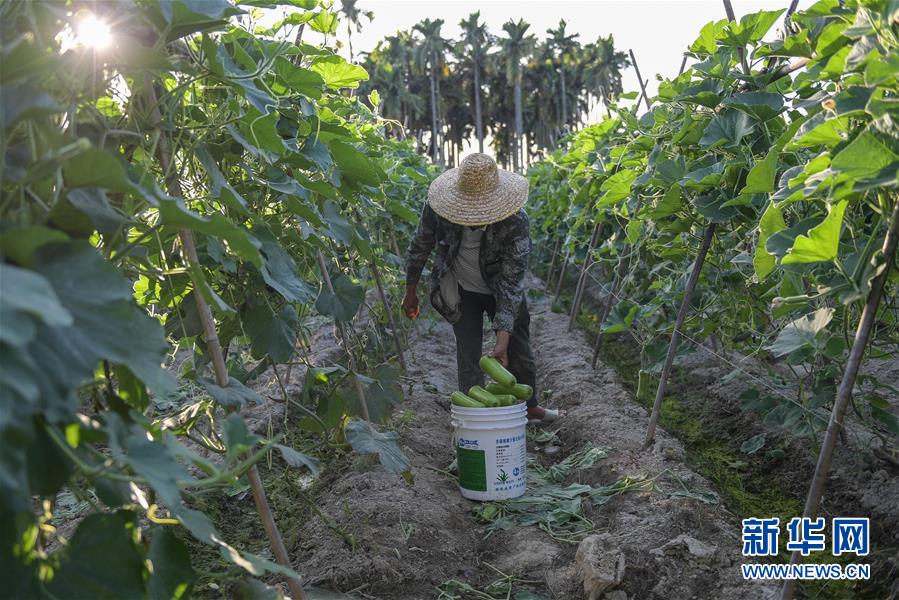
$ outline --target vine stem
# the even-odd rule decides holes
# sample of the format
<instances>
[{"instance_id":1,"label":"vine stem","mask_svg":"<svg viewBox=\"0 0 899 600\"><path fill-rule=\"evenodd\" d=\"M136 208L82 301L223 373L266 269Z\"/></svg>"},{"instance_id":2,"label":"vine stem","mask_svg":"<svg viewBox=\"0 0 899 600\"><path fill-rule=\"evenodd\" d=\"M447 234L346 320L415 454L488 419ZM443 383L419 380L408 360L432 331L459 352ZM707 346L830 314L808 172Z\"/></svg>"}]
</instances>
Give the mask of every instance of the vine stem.
<instances>
[{"instance_id":1,"label":"vine stem","mask_svg":"<svg viewBox=\"0 0 899 600\"><path fill-rule=\"evenodd\" d=\"M366 398L360 381L357 374L357 370L358 364L352 346L350 338L343 323L335 318L334 321L339 336L345 347L349 363L350 369L353 373L353 377L354 385L359 399L363 418L367 421L371 421ZM333 295L335 292L327 267L326 261L324 256L320 249L317 249L317 259L323 281L329 292Z\"/></svg>"},{"instance_id":2,"label":"vine stem","mask_svg":"<svg viewBox=\"0 0 899 600\"><path fill-rule=\"evenodd\" d=\"M693 294L701 272L704 261L710 247L716 226L715 222L706 226L704 236L693 267L676 320L656 394L644 443L644 448L648 448L652 444L660 412L662 401L664 397L670 372L681 335L681 330L692 299Z\"/></svg>"},{"instance_id":3,"label":"vine stem","mask_svg":"<svg viewBox=\"0 0 899 600\"><path fill-rule=\"evenodd\" d=\"M601 223L597 221L594 226L583 265L577 282L571 308L568 329L569 332L573 330L581 303L586 285L587 274L593 263L593 254L601 234Z\"/></svg>"},{"instance_id":4,"label":"vine stem","mask_svg":"<svg viewBox=\"0 0 899 600\"><path fill-rule=\"evenodd\" d=\"M561 291L562 286L564 279L568 266L571 254L570 250L567 250L560 272L559 278L556 284L554 292L555 300L558 301Z\"/></svg>"},{"instance_id":5,"label":"vine stem","mask_svg":"<svg viewBox=\"0 0 899 600\"><path fill-rule=\"evenodd\" d=\"M819 454L814 475L812 479L804 508L803 517L816 519L825 484L827 480L838 435L844 431L843 420L846 410L850 403L853 389L871 333L882 296L885 283L893 266L899 237L899 198L896 198L890 220L890 225L882 247L885 264L881 272L872 282L857 328L847 364L837 394ZM786 580L782 589L781 600L792 600L796 580ZM801 555L795 550L791 556L790 564L798 564Z\"/></svg>"},{"instance_id":6,"label":"vine stem","mask_svg":"<svg viewBox=\"0 0 899 600\"><path fill-rule=\"evenodd\" d=\"M267 498L257 467L254 463L247 471L248 478L257 510L269 540L272 551L278 563L292 570L290 559ZM204 332L204 337L211 360L217 385L227 387L229 382L229 378L213 315L210 307L201 293L193 293ZM154 88L148 76L145 81L150 101L153 106L152 115L155 127L160 133L157 153L160 165L164 173L169 194L183 199L183 189L179 175L171 170L173 154L168 138L160 129L161 117ZM179 234L188 268L200 274L201 267L192 231L188 229L180 229ZM297 578L289 577L286 582L295 600L301 600L305 597L301 581Z\"/></svg>"}]
</instances>

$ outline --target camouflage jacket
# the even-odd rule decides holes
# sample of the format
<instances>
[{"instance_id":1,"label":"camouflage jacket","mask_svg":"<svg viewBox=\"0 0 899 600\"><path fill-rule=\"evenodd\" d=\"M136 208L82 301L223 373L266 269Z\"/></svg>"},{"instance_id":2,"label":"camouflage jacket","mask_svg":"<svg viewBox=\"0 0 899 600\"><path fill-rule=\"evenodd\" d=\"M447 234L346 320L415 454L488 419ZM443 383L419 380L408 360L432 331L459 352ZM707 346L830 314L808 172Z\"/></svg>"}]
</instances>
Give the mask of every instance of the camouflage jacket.
<instances>
[{"instance_id":1,"label":"camouflage jacket","mask_svg":"<svg viewBox=\"0 0 899 600\"><path fill-rule=\"evenodd\" d=\"M493 321L493 329L511 331L524 294L524 276L528 267L528 258L531 248L528 216L522 209L504 220L487 226L481 244L479 259L481 273L496 298L496 311ZM436 214L426 202L423 209L417 230L409 246L407 257L406 284L418 283L432 250L437 247L434 265L431 271L431 303L451 324L460 319L459 306L449 306L440 293L440 281L450 270L459 252L463 226L455 224Z\"/></svg>"}]
</instances>

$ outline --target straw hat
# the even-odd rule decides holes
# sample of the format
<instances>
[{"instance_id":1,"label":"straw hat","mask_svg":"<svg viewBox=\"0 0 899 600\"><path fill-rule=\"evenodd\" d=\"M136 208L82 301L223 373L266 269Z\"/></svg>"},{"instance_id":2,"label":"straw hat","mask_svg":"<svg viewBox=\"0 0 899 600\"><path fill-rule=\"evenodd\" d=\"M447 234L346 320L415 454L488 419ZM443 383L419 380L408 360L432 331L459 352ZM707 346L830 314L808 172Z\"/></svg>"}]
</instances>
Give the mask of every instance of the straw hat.
<instances>
[{"instance_id":1,"label":"straw hat","mask_svg":"<svg viewBox=\"0 0 899 600\"><path fill-rule=\"evenodd\" d=\"M439 215L453 223L468 226L481 226L499 222L517 212L526 202L528 195L528 178L498 168L493 158L481 153L474 153L463 160L460 167L447 170L433 181L428 191L428 201L432 209Z\"/></svg>"}]
</instances>

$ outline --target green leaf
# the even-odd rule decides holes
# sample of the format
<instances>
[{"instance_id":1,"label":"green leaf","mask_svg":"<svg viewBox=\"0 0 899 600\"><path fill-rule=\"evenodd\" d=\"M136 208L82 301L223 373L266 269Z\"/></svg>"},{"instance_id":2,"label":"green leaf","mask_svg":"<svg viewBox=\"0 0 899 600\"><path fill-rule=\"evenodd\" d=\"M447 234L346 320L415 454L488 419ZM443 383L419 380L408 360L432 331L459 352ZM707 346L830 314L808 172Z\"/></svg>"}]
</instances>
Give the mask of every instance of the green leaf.
<instances>
[{"instance_id":1,"label":"green leaf","mask_svg":"<svg viewBox=\"0 0 899 600\"><path fill-rule=\"evenodd\" d=\"M347 322L352 320L365 298L364 289L343 275L332 275L333 294L324 285L315 303L315 307L321 314L332 317L338 321Z\"/></svg>"},{"instance_id":2,"label":"green leaf","mask_svg":"<svg viewBox=\"0 0 899 600\"><path fill-rule=\"evenodd\" d=\"M754 454L764 446L766 441L766 434L762 433L751 437L741 444L740 451L746 454Z\"/></svg>"},{"instance_id":3,"label":"green leaf","mask_svg":"<svg viewBox=\"0 0 899 600\"><path fill-rule=\"evenodd\" d=\"M829 205L828 214L822 222L808 231L808 235L801 235L797 236L793 246L782 260L782 264L795 264L831 261L837 256L844 212L848 204L847 199L835 205Z\"/></svg>"},{"instance_id":4,"label":"green leaf","mask_svg":"<svg viewBox=\"0 0 899 600\"><path fill-rule=\"evenodd\" d=\"M762 11L748 14L741 18L739 23L731 22L726 25L722 34L719 38L719 42L727 46L742 48L749 44L759 42L784 11L784 9L772 11Z\"/></svg>"},{"instance_id":5,"label":"green leaf","mask_svg":"<svg viewBox=\"0 0 899 600\"><path fill-rule=\"evenodd\" d=\"M378 454L381 463L388 472L395 474L402 474L409 473L411 468L411 462L398 445L399 435L395 432L380 433L369 423L359 420L352 420L345 427L346 439L355 451L362 454Z\"/></svg>"},{"instance_id":6,"label":"green leaf","mask_svg":"<svg viewBox=\"0 0 899 600\"><path fill-rule=\"evenodd\" d=\"M720 146L727 148L735 148L739 146L743 138L754 131L755 126L748 114L738 110L730 109L720 114L715 116L706 128L702 137L699 142L701 146L709 148Z\"/></svg>"},{"instance_id":7,"label":"green leaf","mask_svg":"<svg viewBox=\"0 0 899 600\"><path fill-rule=\"evenodd\" d=\"M194 154L203 166L207 173L212 183L210 190L210 195L214 198L221 200L225 205L241 214L249 215L250 211L248 209L246 200L234 189L230 183L222 173L206 147L199 146L193 149Z\"/></svg>"},{"instance_id":8,"label":"green leaf","mask_svg":"<svg viewBox=\"0 0 899 600\"><path fill-rule=\"evenodd\" d=\"M778 158L782 149L776 146L771 148L765 158L755 163L749 172L746 179L746 184L740 194L765 193L769 193L774 191Z\"/></svg>"},{"instance_id":9,"label":"green leaf","mask_svg":"<svg viewBox=\"0 0 899 600\"><path fill-rule=\"evenodd\" d=\"M789 323L783 328L774 342L768 348L774 356L783 356L805 347L817 347L818 334L825 330L833 316L834 308L822 308L812 313L805 315Z\"/></svg>"},{"instance_id":10,"label":"green leaf","mask_svg":"<svg viewBox=\"0 0 899 600\"><path fill-rule=\"evenodd\" d=\"M864 130L844 148L834 156L830 166L832 170L853 179L862 180L884 176L894 180L899 166L899 128L888 114L868 124Z\"/></svg>"},{"instance_id":11,"label":"green leaf","mask_svg":"<svg viewBox=\"0 0 899 600\"><path fill-rule=\"evenodd\" d=\"M334 140L329 145L332 157L339 168L344 181L348 181L356 185L378 186L381 182L384 175L368 157L353 146L344 142Z\"/></svg>"},{"instance_id":12,"label":"green leaf","mask_svg":"<svg viewBox=\"0 0 899 600\"><path fill-rule=\"evenodd\" d=\"M760 219L759 234L753 259L753 263L757 281L763 281L776 267L776 257L767 251L766 246L768 238L776 232L786 229L787 227L780 210L773 201L769 201L768 206Z\"/></svg>"},{"instance_id":13,"label":"green leaf","mask_svg":"<svg viewBox=\"0 0 899 600\"><path fill-rule=\"evenodd\" d=\"M276 72L290 90L316 100L322 97L322 90L325 84L323 77L318 73L302 67L297 66L283 57L279 57L275 62Z\"/></svg>"},{"instance_id":14,"label":"green leaf","mask_svg":"<svg viewBox=\"0 0 899 600\"><path fill-rule=\"evenodd\" d=\"M30 83L25 83L15 86L0 86L0 124L6 129L10 128L22 119L33 119L37 117L63 112L64 108L48 95Z\"/></svg>"},{"instance_id":15,"label":"green leaf","mask_svg":"<svg viewBox=\"0 0 899 600\"><path fill-rule=\"evenodd\" d=\"M67 191L66 202L87 217L94 228L101 233L111 234L122 228L126 221L124 216L112 208L108 201L106 194L101 188L78 188ZM53 212L56 213L56 206ZM57 220L54 214L54 221Z\"/></svg>"},{"instance_id":16,"label":"green leaf","mask_svg":"<svg viewBox=\"0 0 899 600\"><path fill-rule=\"evenodd\" d=\"M600 191L605 192L597 202L597 208L605 207L620 201L628 197L631 193L631 187L639 174L636 170L625 169L617 172L606 179L600 187Z\"/></svg>"},{"instance_id":17,"label":"green leaf","mask_svg":"<svg viewBox=\"0 0 899 600\"><path fill-rule=\"evenodd\" d=\"M689 49L692 52L708 54L714 54L717 50L717 42L728 23L727 19L723 19L718 21L708 23L702 27L699 37L692 43Z\"/></svg>"},{"instance_id":18,"label":"green leaf","mask_svg":"<svg viewBox=\"0 0 899 600\"><path fill-rule=\"evenodd\" d=\"M641 308L639 304L627 300L623 300L617 303L611 311L608 318L602 325L601 331L608 334L625 332L630 329Z\"/></svg>"},{"instance_id":19,"label":"green leaf","mask_svg":"<svg viewBox=\"0 0 899 600\"><path fill-rule=\"evenodd\" d=\"M260 304L247 309L242 316L242 322L244 330L250 338L253 358L260 359L267 355L276 363L286 363L293 357L297 336L297 330L299 326L296 311L291 305L284 305L277 313L273 313L267 304Z\"/></svg>"},{"instance_id":20,"label":"green leaf","mask_svg":"<svg viewBox=\"0 0 899 600\"><path fill-rule=\"evenodd\" d=\"M200 378L199 381L214 400L220 405L226 408L239 408L249 402L256 404L261 404L265 401L259 394L247 387L238 380L229 376L229 381L226 387L219 386L214 380L206 378Z\"/></svg>"},{"instance_id":21,"label":"green leaf","mask_svg":"<svg viewBox=\"0 0 899 600\"><path fill-rule=\"evenodd\" d=\"M58 567L54 571L52 580L47 585L47 591L55 598L143 598L146 594L144 586L145 567L142 547L138 544L137 531L137 522L134 514L127 511L119 511L109 514L91 514L80 522L66 549ZM96 560L99 555L103 560Z\"/></svg>"},{"instance_id":22,"label":"green leaf","mask_svg":"<svg viewBox=\"0 0 899 600\"><path fill-rule=\"evenodd\" d=\"M263 264L260 270L266 284L273 288L289 302L307 303L313 296L313 292L309 287L298 275L298 268L292 257L279 244L270 230L261 226L256 228L252 231L261 243L261 250L263 258Z\"/></svg>"},{"instance_id":23,"label":"green leaf","mask_svg":"<svg viewBox=\"0 0 899 600\"><path fill-rule=\"evenodd\" d=\"M228 18L242 12L235 8L226 0L159 0L158 7L165 21L169 25L167 40L170 41L200 31L223 27L227 22Z\"/></svg>"},{"instance_id":24,"label":"green leaf","mask_svg":"<svg viewBox=\"0 0 899 600\"><path fill-rule=\"evenodd\" d=\"M329 11L330 10L320 10L309 22L310 27L315 31L323 34L330 35L335 34L339 21L337 14Z\"/></svg>"},{"instance_id":25,"label":"green leaf","mask_svg":"<svg viewBox=\"0 0 899 600\"><path fill-rule=\"evenodd\" d=\"M682 208L682 191L680 185L672 184L657 205L650 210L648 214L651 219L660 219L674 214Z\"/></svg>"},{"instance_id":26,"label":"green leaf","mask_svg":"<svg viewBox=\"0 0 899 600\"><path fill-rule=\"evenodd\" d=\"M196 578L196 574L191 565L191 555L184 543L169 528L159 526L152 528L148 557L151 567L148 585L148 596L154 600L189 598L192 586Z\"/></svg>"},{"instance_id":27,"label":"green leaf","mask_svg":"<svg viewBox=\"0 0 899 600\"><path fill-rule=\"evenodd\" d=\"M322 77L326 85L331 89L350 88L356 88L360 82L368 79L368 74L364 68L349 63L341 57L335 55L318 58L311 64L311 69Z\"/></svg>"},{"instance_id":28,"label":"green leaf","mask_svg":"<svg viewBox=\"0 0 899 600\"><path fill-rule=\"evenodd\" d=\"M851 128L848 117L830 117L825 113L819 113L804 123L790 144L789 148L803 148L824 145L828 147L833 147L845 141Z\"/></svg>"},{"instance_id":29,"label":"green leaf","mask_svg":"<svg viewBox=\"0 0 899 600\"><path fill-rule=\"evenodd\" d=\"M308 468L313 477L318 477L320 473L320 462L317 458L306 455L282 444L275 444L281 453L282 457L289 466L296 468L304 467Z\"/></svg>"},{"instance_id":30,"label":"green leaf","mask_svg":"<svg viewBox=\"0 0 899 600\"><path fill-rule=\"evenodd\" d=\"M68 241L69 237L64 232L41 226L33 225L29 226L12 227L5 229L0 234L0 254L18 264L24 266L30 266L33 256L36 250L47 243Z\"/></svg>"},{"instance_id":31,"label":"green leaf","mask_svg":"<svg viewBox=\"0 0 899 600\"><path fill-rule=\"evenodd\" d=\"M763 92L746 92L737 94L723 101L722 105L733 107L746 113L762 122L769 120L782 112L784 105L784 100L782 95L777 93Z\"/></svg>"}]
</instances>

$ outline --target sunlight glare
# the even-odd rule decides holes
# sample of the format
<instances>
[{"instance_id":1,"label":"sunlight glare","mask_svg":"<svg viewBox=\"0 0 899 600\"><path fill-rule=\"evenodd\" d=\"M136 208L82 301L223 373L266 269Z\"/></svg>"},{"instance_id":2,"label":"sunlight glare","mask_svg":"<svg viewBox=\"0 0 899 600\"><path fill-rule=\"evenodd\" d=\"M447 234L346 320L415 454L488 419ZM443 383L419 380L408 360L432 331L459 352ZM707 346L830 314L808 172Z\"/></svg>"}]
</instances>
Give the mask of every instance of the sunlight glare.
<instances>
[{"instance_id":1,"label":"sunlight glare","mask_svg":"<svg viewBox=\"0 0 899 600\"><path fill-rule=\"evenodd\" d=\"M102 49L108 47L113 39L109 25L92 14L87 14L79 20L77 28L77 41L79 45L92 47L98 49Z\"/></svg>"}]
</instances>

